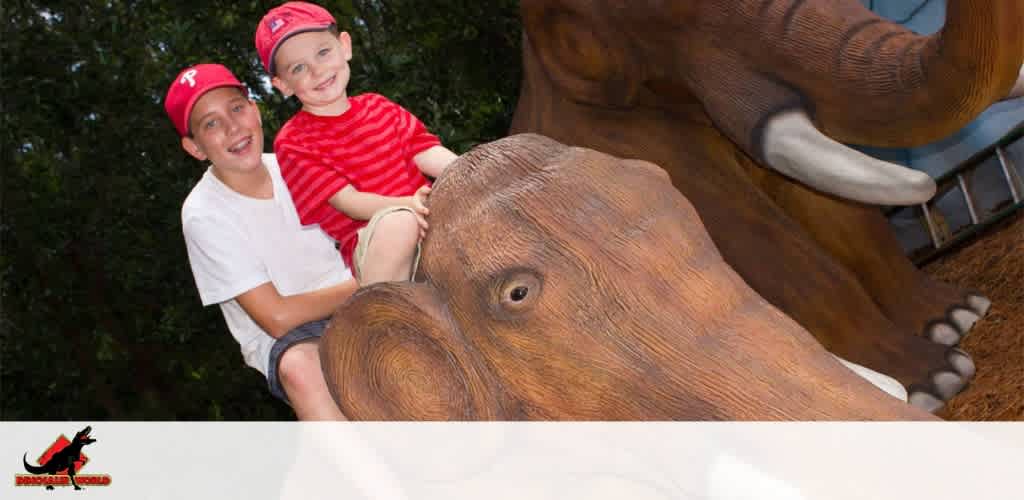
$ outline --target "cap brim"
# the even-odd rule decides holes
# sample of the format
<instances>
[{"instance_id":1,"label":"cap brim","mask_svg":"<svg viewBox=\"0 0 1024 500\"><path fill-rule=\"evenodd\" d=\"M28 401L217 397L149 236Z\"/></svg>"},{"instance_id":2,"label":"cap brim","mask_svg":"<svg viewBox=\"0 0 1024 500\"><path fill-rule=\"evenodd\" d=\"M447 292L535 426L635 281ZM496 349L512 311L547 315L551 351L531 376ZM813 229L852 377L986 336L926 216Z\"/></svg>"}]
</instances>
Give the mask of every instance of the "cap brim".
<instances>
[{"instance_id":1,"label":"cap brim","mask_svg":"<svg viewBox=\"0 0 1024 500\"><path fill-rule=\"evenodd\" d=\"M317 31L325 31L336 24L331 22L330 24L314 26L306 26L298 28L293 31L286 34L277 41L270 52L268 60L268 71L271 77L276 76L275 59L276 53L280 46L287 40L296 35L303 33Z\"/></svg>"},{"instance_id":2,"label":"cap brim","mask_svg":"<svg viewBox=\"0 0 1024 500\"><path fill-rule=\"evenodd\" d=\"M184 136L192 136L190 120L193 107L198 100L207 93L218 88L229 87L239 88L247 92L247 87L243 84L239 83L225 82L214 84L198 92L194 93L186 104L185 111L184 124L185 128L184 132Z\"/></svg>"}]
</instances>

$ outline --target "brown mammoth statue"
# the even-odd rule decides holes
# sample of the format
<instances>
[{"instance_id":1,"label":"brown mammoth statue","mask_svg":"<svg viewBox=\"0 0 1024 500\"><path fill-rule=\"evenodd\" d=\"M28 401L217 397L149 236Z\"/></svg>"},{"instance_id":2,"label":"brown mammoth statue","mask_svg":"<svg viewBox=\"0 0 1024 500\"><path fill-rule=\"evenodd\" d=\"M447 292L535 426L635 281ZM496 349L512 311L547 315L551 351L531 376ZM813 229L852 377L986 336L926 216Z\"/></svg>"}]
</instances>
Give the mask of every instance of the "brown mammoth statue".
<instances>
[{"instance_id":1,"label":"brown mammoth statue","mask_svg":"<svg viewBox=\"0 0 1024 500\"><path fill-rule=\"evenodd\" d=\"M718 253L693 206L672 186L664 171L645 161L623 160L589 149L568 147L542 136L523 133L479 147L462 156L437 180L430 201L432 226L424 244L418 283L379 283L360 290L335 314L320 347L324 372L334 398L348 418L382 420L450 420L930 419L931 415L884 393L839 363L807 331L752 290Z\"/></svg>"},{"instance_id":2,"label":"brown mammoth statue","mask_svg":"<svg viewBox=\"0 0 1024 500\"><path fill-rule=\"evenodd\" d=\"M921 203L934 195L935 185L925 174L876 160L843 145L910 146L936 140L957 130L992 103L1010 94L1024 59L1024 2L1017 0L948 0L946 26L933 36L919 36L868 11L856 0L673 0L650 2L599 0L521 0L524 29L524 79L512 132L537 132L569 145L591 148L620 157L648 160L668 170L673 182L695 208L723 258L750 287L816 337L826 349L842 357L890 375L909 387L911 403L931 411L962 390L975 371L971 358L955 346L989 308L989 299L927 278L907 260L877 206Z\"/></svg>"}]
</instances>

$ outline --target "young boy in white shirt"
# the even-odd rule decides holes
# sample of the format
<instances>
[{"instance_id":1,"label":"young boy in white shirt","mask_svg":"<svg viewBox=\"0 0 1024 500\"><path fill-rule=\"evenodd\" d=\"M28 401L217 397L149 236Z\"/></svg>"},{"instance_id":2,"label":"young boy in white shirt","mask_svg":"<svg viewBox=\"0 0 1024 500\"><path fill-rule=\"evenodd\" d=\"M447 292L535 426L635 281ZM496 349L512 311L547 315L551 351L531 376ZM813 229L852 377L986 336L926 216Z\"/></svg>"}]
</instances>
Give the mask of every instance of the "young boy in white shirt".
<instances>
[{"instance_id":1,"label":"young boy in white shirt","mask_svg":"<svg viewBox=\"0 0 1024 500\"><path fill-rule=\"evenodd\" d=\"M299 420L341 420L345 419L329 394L321 369L318 347L328 316L358 288L331 241L317 226L302 226L273 155L263 155L263 134L259 111L242 84L226 67L215 64L200 64L182 70L168 89L164 107L180 136L182 148L194 158L212 163L182 205L182 224L191 266L203 305L219 304L231 333L239 343L245 362L266 376L272 394L290 404Z\"/></svg>"}]
</instances>

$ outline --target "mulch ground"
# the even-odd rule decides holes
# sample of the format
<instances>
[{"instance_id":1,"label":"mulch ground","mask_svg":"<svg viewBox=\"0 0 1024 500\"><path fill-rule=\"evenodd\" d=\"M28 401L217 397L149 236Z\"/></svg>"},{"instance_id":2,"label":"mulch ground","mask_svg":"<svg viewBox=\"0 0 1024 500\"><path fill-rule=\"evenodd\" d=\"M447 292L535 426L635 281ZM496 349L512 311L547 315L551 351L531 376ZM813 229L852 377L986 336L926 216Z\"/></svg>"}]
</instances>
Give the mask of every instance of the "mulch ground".
<instances>
[{"instance_id":1,"label":"mulch ground","mask_svg":"<svg viewBox=\"0 0 1024 500\"><path fill-rule=\"evenodd\" d=\"M948 420L980 421L985 420L1007 420L1024 421L1024 212L1019 211L1016 215L962 248L927 265L924 270L929 274L946 282L983 292L993 303L988 314L977 323L960 347L972 356L977 366L976 376L967 389L948 403L937 415Z\"/></svg>"}]
</instances>

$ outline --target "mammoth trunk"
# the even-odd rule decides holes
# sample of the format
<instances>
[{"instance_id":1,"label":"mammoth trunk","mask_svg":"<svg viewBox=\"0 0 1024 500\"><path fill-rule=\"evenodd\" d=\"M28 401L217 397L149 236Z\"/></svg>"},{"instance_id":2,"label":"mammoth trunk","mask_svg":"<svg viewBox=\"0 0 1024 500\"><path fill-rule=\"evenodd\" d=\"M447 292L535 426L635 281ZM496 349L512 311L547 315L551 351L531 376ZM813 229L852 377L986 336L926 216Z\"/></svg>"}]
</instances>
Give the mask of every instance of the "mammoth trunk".
<instances>
[{"instance_id":1,"label":"mammoth trunk","mask_svg":"<svg viewBox=\"0 0 1024 500\"><path fill-rule=\"evenodd\" d=\"M759 44L737 43L737 51L756 49L757 53L744 53L745 59L756 65L758 72L773 74L799 89L813 107L813 115L824 132L839 141L889 147L913 146L936 140L957 130L992 103L1006 96L1016 81L1024 54L1024 36L1021 1L1015 0L949 0L945 28L932 36L919 36L864 9L858 2L837 0L823 1L790 0L769 2L737 2L733 7L721 8L722 23L737 24L736 31L753 33Z\"/></svg>"}]
</instances>

